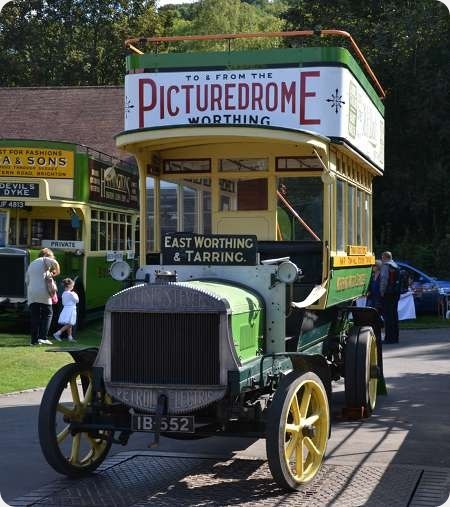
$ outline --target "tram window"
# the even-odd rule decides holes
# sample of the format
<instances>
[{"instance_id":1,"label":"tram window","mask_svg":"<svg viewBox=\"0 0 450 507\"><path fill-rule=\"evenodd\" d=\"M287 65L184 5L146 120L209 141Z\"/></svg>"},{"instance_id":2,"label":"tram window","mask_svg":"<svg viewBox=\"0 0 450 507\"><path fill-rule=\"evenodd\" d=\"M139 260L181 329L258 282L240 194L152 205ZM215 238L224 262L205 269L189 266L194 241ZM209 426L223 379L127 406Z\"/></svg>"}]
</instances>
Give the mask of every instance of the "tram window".
<instances>
[{"instance_id":1,"label":"tram window","mask_svg":"<svg viewBox=\"0 0 450 507\"><path fill-rule=\"evenodd\" d=\"M336 249L341 251L345 251L345 229L344 224L345 210L344 195L345 185L344 181L338 179L336 187Z\"/></svg>"},{"instance_id":2,"label":"tram window","mask_svg":"<svg viewBox=\"0 0 450 507\"><path fill-rule=\"evenodd\" d=\"M278 204L279 210L279 223L282 239L287 240L313 240L317 237L322 238L323 228L323 184L319 177L283 177L278 179L277 186L281 191L286 203L280 200ZM291 207L307 225L313 231L314 235L294 216ZM282 220L281 217L288 218Z\"/></svg>"},{"instance_id":3,"label":"tram window","mask_svg":"<svg viewBox=\"0 0 450 507\"><path fill-rule=\"evenodd\" d=\"M154 237L155 232L154 227L154 178L148 176L146 179L147 211L147 218L146 222L147 230L147 242L146 251L149 252L154 251L155 248ZM137 225L136 237L139 238L139 222Z\"/></svg>"},{"instance_id":4,"label":"tram window","mask_svg":"<svg viewBox=\"0 0 450 507\"><path fill-rule=\"evenodd\" d=\"M203 192L203 214L204 218L203 225L203 233L206 234L211 234L212 230L211 225L211 193L209 192Z\"/></svg>"},{"instance_id":5,"label":"tram window","mask_svg":"<svg viewBox=\"0 0 450 507\"><path fill-rule=\"evenodd\" d=\"M348 185L348 206L347 210L348 224L348 244L354 244L355 238L354 240L355 233L354 215L355 205L355 190L356 190L354 186Z\"/></svg>"},{"instance_id":6,"label":"tram window","mask_svg":"<svg viewBox=\"0 0 450 507\"><path fill-rule=\"evenodd\" d=\"M219 183L221 192L220 197L220 211L244 211L267 210L268 204L268 190L266 177L256 179L246 179L232 180L220 179Z\"/></svg>"},{"instance_id":7,"label":"tram window","mask_svg":"<svg viewBox=\"0 0 450 507\"><path fill-rule=\"evenodd\" d=\"M186 179L178 182L172 182L162 181L160 191L160 222L161 234L177 232L192 232L203 233L211 231L211 184L209 179L202 179L190 180Z\"/></svg>"},{"instance_id":8,"label":"tram window","mask_svg":"<svg viewBox=\"0 0 450 507\"><path fill-rule=\"evenodd\" d=\"M370 221L370 197L368 194L364 194L364 210L365 232L366 230L365 239L365 245L369 247L370 247L371 242L371 238L370 236L371 232Z\"/></svg>"},{"instance_id":9,"label":"tram window","mask_svg":"<svg viewBox=\"0 0 450 507\"><path fill-rule=\"evenodd\" d=\"M131 217L127 214L112 212L102 212L92 211L91 216L91 251L116 250L132 250L132 240ZM99 219L103 216L103 220Z\"/></svg>"},{"instance_id":10,"label":"tram window","mask_svg":"<svg viewBox=\"0 0 450 507\"><path fill-rule=\"evenodd\" d=\"M119 249L121 250L125 250L127 249L126 240L126 228L125 224L121 223L119 227Z\"/></svg>"},{"instance_id":11,"label":"tram window","mask_svg":"<svg viewBox=\"0 0 450 507\"><path fill-rule=\"evenodd\" d=\"M0 212L0 246L2 246L2 247L6 245L7 231L6 225L7 221L7 214L5 213Z\"/></svg>"},{"instance_id":12,"label":"tram window","mask_svg":"<svg viewBox=\"0 0 450 507\"><path fill-rule=\"evenodd\" d=\"M195 232L196 205L196 190L184 186L181 190L182 191L183 207L184 222L183 227L183 231L188 232Z\"/></svg>"},{"instance_id":13,"label":"tram window","mask_svg":"<svg viewBox=\"0 0 450 507\"><path fill-rule=\"evenodd\" d=\"M160 220L161 234L172 233L177 232L177 202L178 204L177 189L178 185L176 183L168 182L161 182L160 195Z\"/></svg>"},{"instance_id":14,"label":"tram window","mask_svg":"<svg viewBox=\"0 0 450 507\"><path fill-rule=\"evenodd\" d=\"M31 231L32 237L31 242L33 246L40 246L43 239L55 239L55 220L37 219L32 219L31 222Z\"/></svg>"},{"instance_id":15,"label":"tram window","mask_svg":"<svg viewBox=\"0 0 450 507\"><path fill-rule=\"evenodd\" d=\"M17 222L16 218L10 217L9 228L9 239L8 241L10 245L16 245L17 243Z\"/></svg>"},{"instance_id":16,"label":"tram window","mask_svg":"<svg viewBox=\"0 0 450 507\"><path fill-rule=\"evenodd\" d=\"M58 240L77 240L77 229L73 228L71 220L59 220L58 223Z\"/></svg>"},{"instance_id":17,"label":"tram window","mask_svg":"<svg viewBox=\"0 0 450 507\"><path fill-rule=\"evenodd\" d=\"M193 159L191 160L164 160L164 173L170 174L177 173L202 172L211 172L211 163L210 159Z\"/></svg>"},{"instance_id":18,"label":"tram window","mask_svg":"<svg viewBox=\"0 0 450 507\"><path fill-rule=\"evenodd\" d=\"M276 170L279 171L299 170L310 171L321 170L322 166L320 165L320 161L315 157L306 156L304 157L282 157L276 159Z\"/></svg>"},{"instance_id":19,"label":"tram window","mask_svg":"<svg viewBox=\"0 0 450 507\"><path fill-rule=\"evenodd\" d=\"M235 171L239 172L250 171L268 171L268 159L263 158L261 159L224 159L220 160L220 171L225 172L231 172Z\"/></svg>"},{"instance_id":20,"label":"tram window","mask_svg":"<svg viewBox=\"0 0 450 507\"><path fill-rule=\"evenodd\" d=\"M99 248L98 247L98 229L99 225L97 221L92 221L91 224L91 250L96 252Z\"/></svg>"},{"instance_id":21,"label":"tram window","mask_svg":"<svg viewBox=\"0 0 450 507\"><path fill-rule=\"evenodd\" d=\"M107 250L106 239L107 239L106 228L106 222L102 221L100 222L99 223L99 250Z\"/></svg>"},{"instance_id":22,"label":"tram window","mask_svg":"<svg viewBox=\"0 0 450 507\"><path fill-rule=\"evenodd\" d=\"M356 226L356 245L364 245L363 232L363 192L358 188L356 198L357 196L356 209L356 219L357 217Z\"/></svg>"},{"instance_id":23,"label":"tram window","mask_svg":"<svg viewBox=\"0 0 450 507\"><path fill-rule=\"evenodd\" d=\"M28 219L24 218L26 219L19 219L19 240L18 244L21 245L27 245L29 244L28 237Z\"/></svg>"}]
</instances>

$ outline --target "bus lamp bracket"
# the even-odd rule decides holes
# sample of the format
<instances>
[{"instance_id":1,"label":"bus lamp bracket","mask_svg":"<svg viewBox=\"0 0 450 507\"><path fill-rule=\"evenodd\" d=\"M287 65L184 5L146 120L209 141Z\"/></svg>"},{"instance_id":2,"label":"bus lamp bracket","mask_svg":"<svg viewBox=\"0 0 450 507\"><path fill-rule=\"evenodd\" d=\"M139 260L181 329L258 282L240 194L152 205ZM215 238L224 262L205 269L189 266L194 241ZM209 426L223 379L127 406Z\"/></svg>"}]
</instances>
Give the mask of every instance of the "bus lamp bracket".
<instances>
[{"instance_id":1,"label":"bus lamp bracket","mask_svg":"<svg viewBox=\"0 0 450 507\"><path fill-rule=\"evenodd\" d=\"M262 261L261 260L261 264L265 264L269 265L278 264L277 272L271 275L271 284L270 288L274 287L279 283L283 283L291 285L297 280L302 277L302 272L300 268L298 268L296 264L289 260L289 257L282 257L284 258L269 259Z\"/></svg>"}]
</instances>

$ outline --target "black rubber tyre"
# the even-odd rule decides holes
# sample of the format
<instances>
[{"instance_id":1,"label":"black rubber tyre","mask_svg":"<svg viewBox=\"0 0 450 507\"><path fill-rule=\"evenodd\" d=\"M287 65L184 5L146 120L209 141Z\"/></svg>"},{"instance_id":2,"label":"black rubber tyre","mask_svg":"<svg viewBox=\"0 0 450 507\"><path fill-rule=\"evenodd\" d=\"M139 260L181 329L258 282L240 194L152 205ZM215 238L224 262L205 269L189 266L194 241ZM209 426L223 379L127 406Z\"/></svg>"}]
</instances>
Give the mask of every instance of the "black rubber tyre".
<instances>
[{"instance_id":1,"label":"black rubber tyre","mask_svg":"<svg viewBox=\"0 0 450 507\"><path fill-rule=\"evenodd\" d=\"M314 478L320 469L326 449L329 433L330 419L327 395L321 379L315 374L311 372L301 373L293 371L281 380L280 384L275 393L269 409L266 431L266 449L269 467L275 481L282 487L289 490L297 490Z\"/></svg>"},{"instance_id":2,"label":"black rubber tyre","mask_svg":"<svg viewBox=\"0 0 450 507\"><path fill-rule=\"evenodd\" d=\"M355 327L351 329L345 349L345 390L346 404L348 408L358 408L362 407L366 410L366 415L370 415L375 407L376 401L378 374L378 367L376 337L371 327Z\"/></svg>"},{"instance_id":3,"label":"black rubber tyre","mask_svg":"<svg viewBox=\"0 0 450 507\"><path fill-rule=\"evenodd\" d=\"M103 438L99 438L99 434L80 433L72 435L69 429L70 421L82 422L92 396L91 383L91 370L76 363L72 363L62 367L51 379L45 390L40 407L38 429L40 443L42 451L49 465L59 473L72 477L79 477L94 471L103 461L106 457L112 444L112 433L104 431L99 432ZM82 384L88 387L83 389Z\"/></svg>"}]
</instances>

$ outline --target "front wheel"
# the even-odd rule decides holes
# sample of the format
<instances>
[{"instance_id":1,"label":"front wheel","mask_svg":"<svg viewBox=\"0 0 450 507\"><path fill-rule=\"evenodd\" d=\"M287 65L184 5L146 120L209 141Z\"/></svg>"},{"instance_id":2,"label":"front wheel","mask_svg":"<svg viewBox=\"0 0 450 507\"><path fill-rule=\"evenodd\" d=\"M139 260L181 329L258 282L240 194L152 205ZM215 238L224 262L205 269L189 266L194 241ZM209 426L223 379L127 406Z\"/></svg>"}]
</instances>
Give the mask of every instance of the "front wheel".
<instances>
[{"instance_id":1,"label":"front wheel","mask_svg":"<svg viewBox=\"0 0 450 507\"><path fill-rule=\"evenodd\" d=\"M76 477L94 471L103 461L106 457L112 444L112 436L111 432L101 430L94 432L72 432L71 427L72 422L82 423L90 410L93 394L91 370L76 363L72 363L62 367L51 379L45 390L40 407L38 428L41 448L48 463L58 472L67 476ZM106 403L106 394L103 399Z\"/></svg>"},{"instance_id":2,"label":"front wheel","mask_svg":"<svg viewBox=\"0 0 450 507\"><path fill-rule=\"evenodd\" d=\"M320 469L325 452L328 438L330 421L328 399L322 382L316 374L309 372L301 374L294 371L283 378L274 395L272 403L269 409L267 425L266 448L269 466L274 479L281 487L292 490L296 490L313 479Z\"/></svg>"}]
</instances>

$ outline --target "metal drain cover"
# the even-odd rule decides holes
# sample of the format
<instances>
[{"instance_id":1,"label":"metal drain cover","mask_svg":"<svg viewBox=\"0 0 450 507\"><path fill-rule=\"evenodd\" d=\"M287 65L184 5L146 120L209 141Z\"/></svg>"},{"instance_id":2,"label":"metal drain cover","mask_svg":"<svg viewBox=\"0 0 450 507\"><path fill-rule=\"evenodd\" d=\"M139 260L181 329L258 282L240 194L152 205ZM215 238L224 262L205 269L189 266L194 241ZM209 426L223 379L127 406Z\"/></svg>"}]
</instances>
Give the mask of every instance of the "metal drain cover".
<instances>
[{"instance_id":1,"label":"metal drain cover","mask_svg":"<svg viewBox=\"0 0 450 507\"><path fill-rule=\"evenodd\" d=\"M13 501L10 506L88 507L202 506L207 507L237 506L263 506L356 507L360 506L379 507L435 506L437 495L445 498L445 487L448 483L448 470L433 478L420 468L397 465L362 466L325 464L315 479L301 491L287 492L274 484L266 460L238 457L222 460L204 455L158 455L137 452L119 454L104 463L98 473L81 480L62 479ZM427 483L422 484L421 479L427 477L434 490L433 498L427 495ZM419 503L413 503L416 494L420 495Z\"/></svg>"}]
</instances>

